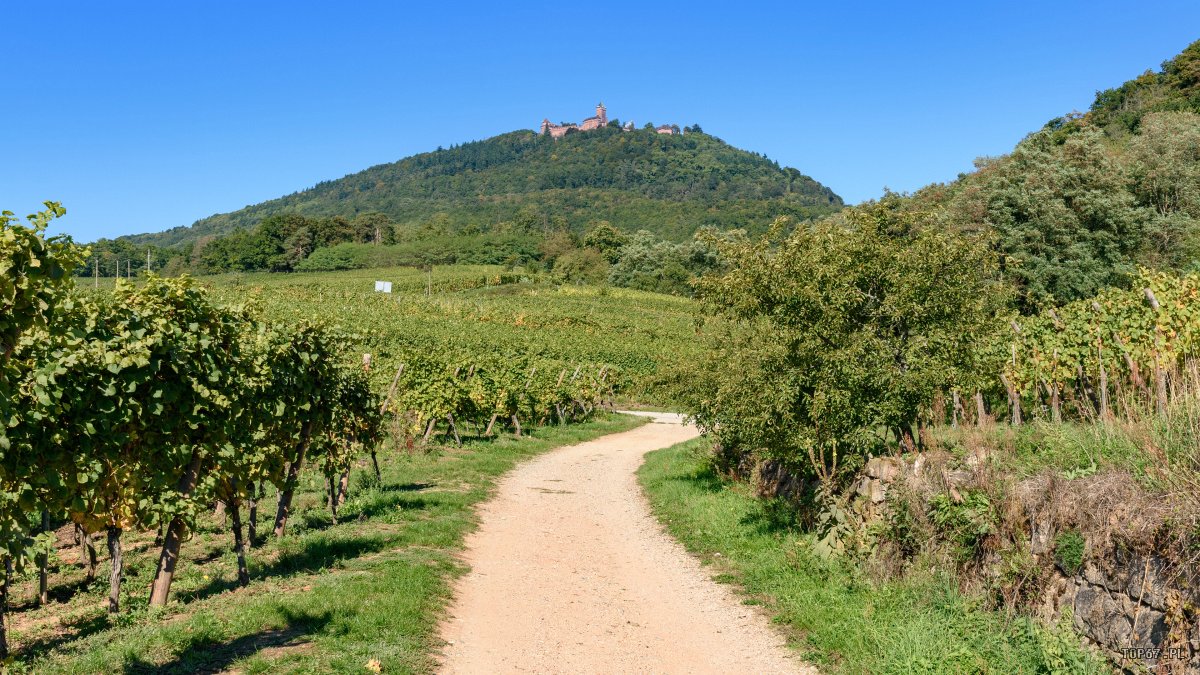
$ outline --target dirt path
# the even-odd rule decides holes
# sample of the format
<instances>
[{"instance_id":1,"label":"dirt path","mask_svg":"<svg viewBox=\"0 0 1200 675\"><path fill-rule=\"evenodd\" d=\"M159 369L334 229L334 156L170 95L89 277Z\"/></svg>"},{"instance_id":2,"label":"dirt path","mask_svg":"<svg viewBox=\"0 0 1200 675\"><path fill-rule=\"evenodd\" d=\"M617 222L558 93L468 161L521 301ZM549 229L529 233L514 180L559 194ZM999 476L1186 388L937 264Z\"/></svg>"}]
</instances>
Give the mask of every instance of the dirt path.
<instances>
[{"instance_id":1,"label":"dirt path","mask_svg":"<svg viewBox=\"0 0 1200 675\"><path fill-rule=\"evenodd\" d=\"M765 618L743 604L668 535L654 519L634 475L645 453L695 437L695 429L681 425L678 416L655 414L656 422L634 430L559 449L518 467L502 481L497 497L481 508L482 527L468 538L465 558L473 569L456 584L455 602L441 631L445 646L443 673L805 673L804 666L792 658Z\"/></svg>"}]
</instances>

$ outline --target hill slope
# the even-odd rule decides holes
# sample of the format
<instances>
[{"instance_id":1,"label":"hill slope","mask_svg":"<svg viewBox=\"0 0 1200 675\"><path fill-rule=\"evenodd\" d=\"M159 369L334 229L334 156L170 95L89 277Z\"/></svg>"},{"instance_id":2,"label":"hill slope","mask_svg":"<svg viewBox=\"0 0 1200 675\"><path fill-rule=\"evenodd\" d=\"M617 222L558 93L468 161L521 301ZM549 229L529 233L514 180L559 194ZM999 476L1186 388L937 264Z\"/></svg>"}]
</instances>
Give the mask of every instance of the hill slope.
<instances>
[{"instance_id":1,"label":"hill slope","mask_svg":"<svg viewBox=\"0 0 1200 675\"><path fill-rule=\"evenodd\" d=\"M381 211L399 224L417 225L435 217L454 231L470 228L487 230L491 225L534 213L539 217L562 216L570 228L580 230L590 221L604 219L625 230L648 229L668 238L682 239L702 225L725 227L763 226L779 214L807 218L831 213L842 207L841 197L808 176L700 132L669 136L647 130L623 131L611 127L589 132L573 133L557 140L522 130L381 165L294 194L162 232L126 237L134 243L170 246L251 227L267 216L288 211L309 216L352 216L363 212Z\"/></svg>"}]
</instances>

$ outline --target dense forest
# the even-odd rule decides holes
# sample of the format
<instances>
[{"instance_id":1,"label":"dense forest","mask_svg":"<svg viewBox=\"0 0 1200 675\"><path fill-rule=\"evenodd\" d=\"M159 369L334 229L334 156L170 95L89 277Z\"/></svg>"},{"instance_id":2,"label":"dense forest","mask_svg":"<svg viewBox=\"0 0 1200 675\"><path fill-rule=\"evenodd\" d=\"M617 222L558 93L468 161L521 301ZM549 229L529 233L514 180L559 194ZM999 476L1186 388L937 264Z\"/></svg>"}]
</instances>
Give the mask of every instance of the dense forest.
<instances>
[{"instance_id":1,"label":"dense forest","mask_svg":"<svg viewBox=\"0 0 1200 675\"><path fill-rule=\"evenodd\" d=\"M132 243L168 247L252 227L271 214L294 213L312 217L338 216L351 220L362 213L381 212L403 228L418 228L433 221L451 231L496 231L530 213L562 217L569 228L580 233L592 220L607 220L624 231L649 230L672 240L683 240L704 225L726 229L756 224L762 229L778 214L802 219L831 213L843 205L839 196L796 169L782 167L761 155L740 150L694 127L682 135L661 135L649 130L621 131L615 122L607 128L570 134L557 140L528 131L517 131L384 164L280 198L159 233L126 237Z\"/></svg>"}]
</instances>

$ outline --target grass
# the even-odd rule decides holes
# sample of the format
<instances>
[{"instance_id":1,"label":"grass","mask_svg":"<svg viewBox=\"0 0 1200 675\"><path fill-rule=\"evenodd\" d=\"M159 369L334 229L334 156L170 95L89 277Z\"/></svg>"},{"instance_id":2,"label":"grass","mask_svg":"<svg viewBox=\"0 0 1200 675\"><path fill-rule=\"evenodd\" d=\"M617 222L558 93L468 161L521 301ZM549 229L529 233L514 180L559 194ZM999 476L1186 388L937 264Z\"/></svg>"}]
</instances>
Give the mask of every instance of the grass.
<instances>
[{"instance_id":1,"label":"grass","mask_svg":"<svg viewBox=\"0 0 1200 675\"><path fill-rule=\"evenodd\" d=\"M700 439L649 454L638 475L657 515L688 549L713 565L717 580L736 584L747 604L762 605L807 660L829 673L997 673L1104 672L1106 667L1097 659L1081 652L1073 635L1065 630L1044 629L1027 618L988 611L978 599L960 593L953 577L918 572L901 579L874 581L852 561L822 558L812 550L813 535L780 524L743 486L727 483L710 470L704 456L708 441Z\"/></svg>"},{"instance_id":2,"label":"grass","mask_svg":"<svg viewBox=\"0 0 1200 675\"><path fill-rule=\"evenodd\" d=\"M122 614L109 618L101 605L107 591L107 560L101 560L100 581L86 586L73 549L60 549L52 584L55 601L43 608L33 608L34 582L26 579L14 588L12 636L19 658L9 666L12 672L63 673L176 673L236 671L246 673L369 673L367 663L376 661L385 673L432 671L438 644L436 628L455 577L465 570L456 558L466 533L475 525L474 507L490 495L497 478L522 460L553 448L632 428L647 420L614 415L575 425L534 429L532 437L469 440L463 449L439 448L428 454L391 454L383 457L383 482L375 486L368 469L355 469L350 497L334 526L324 506L322 488L314 471L308 474L286 537L281 540L268 539L250 554L251 585L243 589L236 586L236 560L230 551L230 536L215 517L207 519L184 548L171 602L164 612L147 611L146 598L156 559L150 534L126 537L127 574ZM260 533L268 529L274 501L268 499L260 513Z\"/></svg>"}]
</instances>

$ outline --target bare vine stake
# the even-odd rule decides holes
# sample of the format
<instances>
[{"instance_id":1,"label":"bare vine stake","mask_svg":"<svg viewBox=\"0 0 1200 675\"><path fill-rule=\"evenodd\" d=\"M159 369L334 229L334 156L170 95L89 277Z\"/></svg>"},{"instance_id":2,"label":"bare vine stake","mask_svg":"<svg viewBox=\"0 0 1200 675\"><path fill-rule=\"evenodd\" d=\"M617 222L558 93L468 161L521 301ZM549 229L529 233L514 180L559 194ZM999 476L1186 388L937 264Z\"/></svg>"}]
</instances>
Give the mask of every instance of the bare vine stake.
<instances>
[{"instance_id":1,"label":"bare vine stake","mask_svg":"<svg viewBox=\"0 0 1200 675\"><path fill-rule=\"evenodd\" d=\"M1167 409L1167 392L1165 372L1162 366L1160 352L1162 345L1162 333L1157 314L1161 308L1151 288L1145 288L1144 293L1147 300L1156 314L1155 323L1155 345L1153 353L1153 361L1156 395L1156 407L1159 414L1165 414Z\"/></svg>"},{"instance_id":2,"label":"bare vine stake","mask_svg":"<svg viewBox=\"0 0 1200 675\"><path fill-rule=\"evenodd\" d=\"M39 589L38 602L39 606L46 606L49 602L48 585L49 580L48 573L48 555L44 552L38 554L37 564L38 562ZM49 516L49 511L43 510L41 514L40 532L44 533L50 531Z\"/></svg>"},{"instance_id":3,"label":"bare vine stake","mask_svg":"<svg viewBox=\"0 0 1200 675\"><path fill-rule=\"evenodd\" d=\"M390 385L386 396L380 408L380 413L383 414L386 410L392 399L398 386L399 380L405 368L405 363L401 363L396 372Z\"/></svg>"},{"instance_id":4,"label":"bare vine stake","mask_svg":"<svg viewBox=\"0 0 1200 675\"><path fill-rule=\"evenodd\" d=\"M1014 426L1020 426L1022 422L1020 401L1013 386L1005 374L1001 373L1000 378L1007 392L1011 409L1011 424Z\"/></svg>"},{"instance_id":5,"label":"bare vine stake","mask_svg":"<svg viewBox=\"0 0 1200 675\"><path fill-rule=\"evenodd\" d=\"M457 447L462 447L462 443L454 421L453 413L447 413L447 419L450 428L453 433Z\"/></svg>"},{"instance_id":6,"label":"bare vine stake","mask_svg":"<svg viewBox=\"0 0 1200 675\"><path fill-rule=\"evenodd\" d=\"M1105 419L1109 417L1108 393L1108 378L1106 369L1103 360L1103 352L1102 341L1098 339L1097 344L1099 367L1099 372L1100 382L1099 380L1100 391L1099 395L1100 401L1100 416Z\"/></svg>"}]
</instances>

